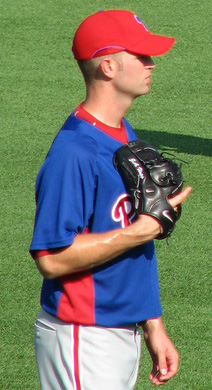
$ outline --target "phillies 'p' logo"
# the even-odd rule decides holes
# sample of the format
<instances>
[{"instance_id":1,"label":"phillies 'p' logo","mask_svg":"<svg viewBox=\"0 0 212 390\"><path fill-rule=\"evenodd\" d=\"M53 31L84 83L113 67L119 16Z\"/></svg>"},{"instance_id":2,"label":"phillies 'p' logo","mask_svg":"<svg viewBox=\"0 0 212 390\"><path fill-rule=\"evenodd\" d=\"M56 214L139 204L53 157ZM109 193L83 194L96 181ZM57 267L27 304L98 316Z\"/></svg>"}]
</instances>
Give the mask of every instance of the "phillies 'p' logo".
<instances>
[{"instance_id":1,"label":"phillies 'p' logo","mask_svg":"<svg viewBox=\"0 0 212 390\"><path fill-rule=\"evenodd\" d=\"M136 214L133 208L132 198L127 194L122 194L117 200L115 204L112 209L112 217L115 222L121 222L122 229L123 228L129 226Z\"/></svg>"}]
</instances>

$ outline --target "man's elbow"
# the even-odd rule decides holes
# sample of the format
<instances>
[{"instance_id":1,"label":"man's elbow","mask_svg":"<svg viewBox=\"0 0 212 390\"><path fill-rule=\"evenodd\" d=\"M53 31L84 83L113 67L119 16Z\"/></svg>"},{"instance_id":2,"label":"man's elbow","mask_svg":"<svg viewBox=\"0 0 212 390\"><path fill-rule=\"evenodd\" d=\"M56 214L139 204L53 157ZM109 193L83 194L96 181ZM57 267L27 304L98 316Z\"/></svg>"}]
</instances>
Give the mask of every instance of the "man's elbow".
<instances>
[{"instance_id":1,"label":"man's elbow","mask_svg":"<svg viewBox=\"0 0 212 390\"><path fill-rule=\"evenodd\" d=\"M54 261L52 261L51 256L47 256L49 255L46 256L35 258L35 263L39 271L44 278L49 279L53 279L59 276L56 270L56 265Z\"/></svg>"}]
</instances>

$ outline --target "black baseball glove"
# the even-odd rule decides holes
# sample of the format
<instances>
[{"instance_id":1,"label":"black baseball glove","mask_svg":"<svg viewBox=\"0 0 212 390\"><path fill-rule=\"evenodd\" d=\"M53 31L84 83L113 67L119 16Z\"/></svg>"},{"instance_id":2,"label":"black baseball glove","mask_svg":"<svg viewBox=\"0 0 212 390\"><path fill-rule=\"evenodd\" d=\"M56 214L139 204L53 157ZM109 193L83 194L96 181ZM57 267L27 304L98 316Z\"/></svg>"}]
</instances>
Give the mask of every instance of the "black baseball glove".
<instances>
[{"instance_id":1,"label":"black baseball glove","mask_svg":"<svg viewBox=\"0 0 212 390\"><path fill-rule=\"evenodd\" d=\"M165 157L161 154L151 145L143 141L138 140L130 142L117 150L114 156L114 164L121 176L127 191L133 200L135 211L139 214L146 214L151 216L158 220L161 226L161 233L156 239L163 239L169 237L174 229L176 221L180 218L181 212L181 205L174 209L171 205L168 198L178 193L181 189L183 184L183 180L180 166L171 159Z\"/></svg>"}]
</instances>

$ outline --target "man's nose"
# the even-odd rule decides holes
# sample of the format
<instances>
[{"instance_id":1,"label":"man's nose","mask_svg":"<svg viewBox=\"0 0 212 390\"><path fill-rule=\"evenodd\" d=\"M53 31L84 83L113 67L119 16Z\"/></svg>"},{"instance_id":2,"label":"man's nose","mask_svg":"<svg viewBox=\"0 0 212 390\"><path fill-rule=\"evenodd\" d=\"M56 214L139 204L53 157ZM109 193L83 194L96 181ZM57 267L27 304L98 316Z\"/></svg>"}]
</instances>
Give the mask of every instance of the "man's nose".
<instances>
[{"instance_id":1,"label":"man's nose","mask_svg":"<svg viewBox=\"0 0 212 390\"><path fill-rule=\"evenodd\" d=\"M154 62L151 57L146 57L146 59L144 65L145 67L150 69L154 69L156 66Z\"/></svg>"}]
</instances>

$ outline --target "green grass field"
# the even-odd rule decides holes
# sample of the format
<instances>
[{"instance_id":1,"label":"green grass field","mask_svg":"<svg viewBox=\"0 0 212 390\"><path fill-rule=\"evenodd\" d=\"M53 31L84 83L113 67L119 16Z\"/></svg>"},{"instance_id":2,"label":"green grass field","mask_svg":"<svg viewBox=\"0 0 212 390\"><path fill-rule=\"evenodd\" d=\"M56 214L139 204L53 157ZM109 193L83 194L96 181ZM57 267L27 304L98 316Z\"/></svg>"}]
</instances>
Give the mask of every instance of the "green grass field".
<instances>
[{"instance_id":1,"label":"green grass field","mask_svg":"<svg viewBox=\"0 0 212 390\"><path fill-rule=\"evenodd\" d=\"M212 363L211 350L212 282L211 262L212 258L211 221L212 162L211 115L211 60L212 38L211 33L212 3L205 0L187 0L129 1L126 7L121 0L98 0L94 2L77 0L18 0L0 0L1 52L1 104L2 116L0 134L1 155L0 216L0 281L1 285L0 342L0 389L5 390L40 390L34 358L33 339L33 324L39 309L39 298L42 279L28 253L32 232L35 207L34 198L34 184L36 175L54 137L67 116L84 97L84 87L81 77L71 53L71 45L74 32L83 18L99 9L127 8L137 13L152 32L175 36L178 42L170 53L155 60L157 68L154 72L152 90L148 96L137 99L126 116L137 132L138 136L151 142L162 151L167 150L190 163L182 167L185 181L193 186L193 191L183 208L183 214L168 245L163 241L156 242L165 325L169 334L179 351L181 358L179 374L164 387L169 390L212 390L211 369ZM147 378L151 368L151 361L144 346L141 367L136 390L147 390L153 388Z\"/></svg>"}]
</instances>

